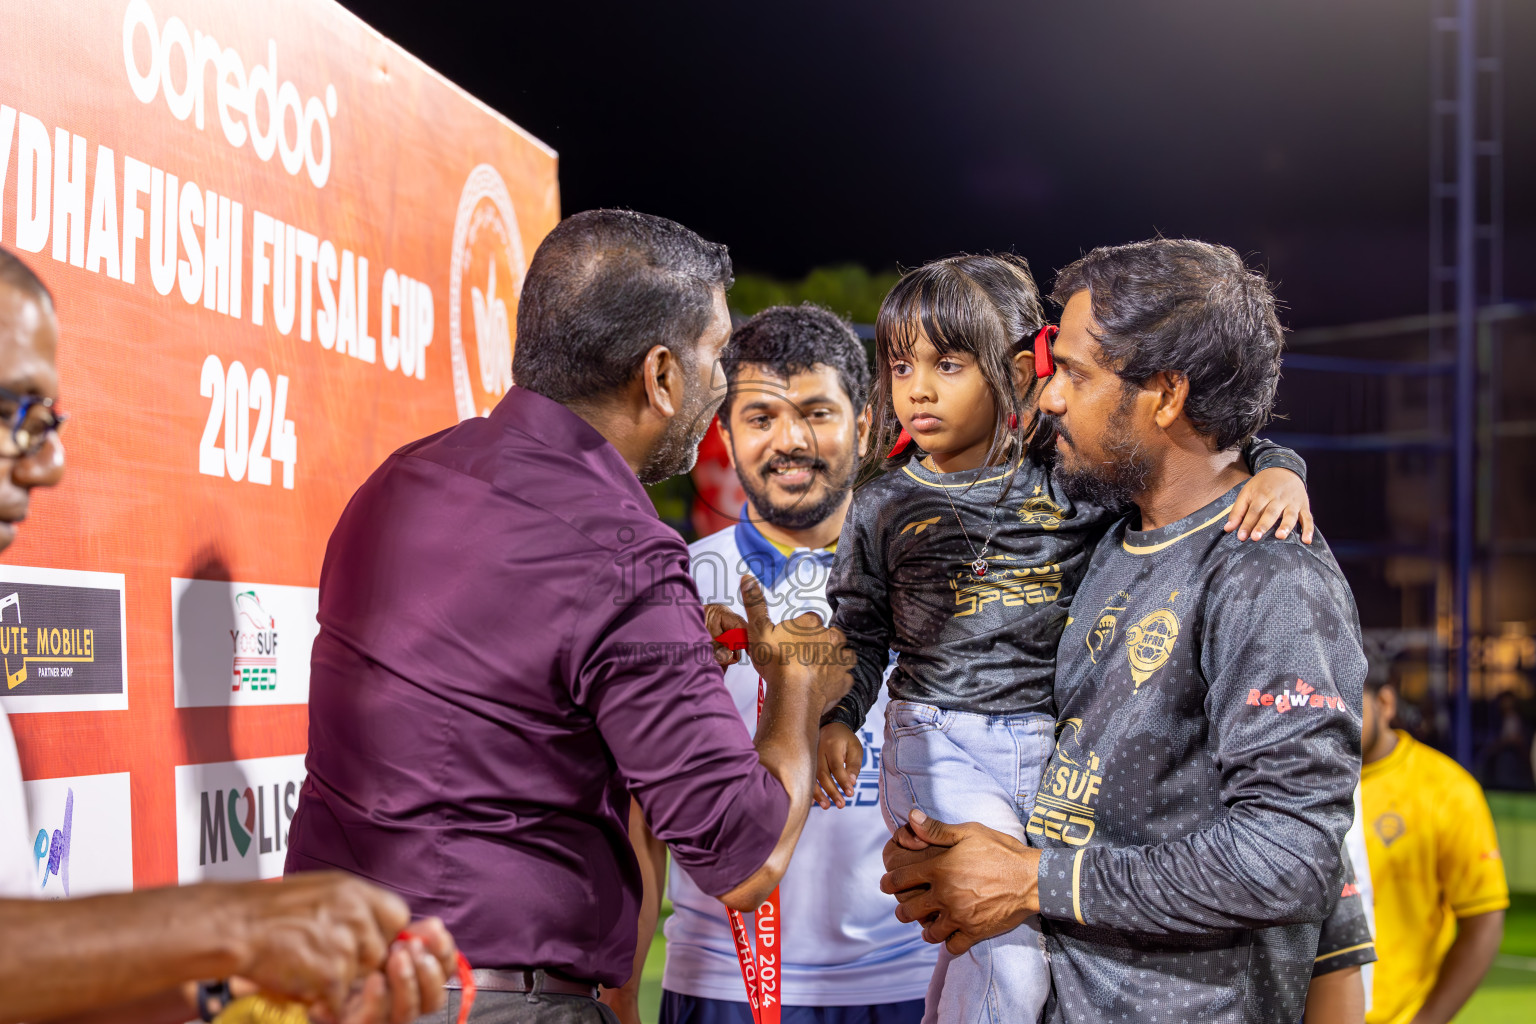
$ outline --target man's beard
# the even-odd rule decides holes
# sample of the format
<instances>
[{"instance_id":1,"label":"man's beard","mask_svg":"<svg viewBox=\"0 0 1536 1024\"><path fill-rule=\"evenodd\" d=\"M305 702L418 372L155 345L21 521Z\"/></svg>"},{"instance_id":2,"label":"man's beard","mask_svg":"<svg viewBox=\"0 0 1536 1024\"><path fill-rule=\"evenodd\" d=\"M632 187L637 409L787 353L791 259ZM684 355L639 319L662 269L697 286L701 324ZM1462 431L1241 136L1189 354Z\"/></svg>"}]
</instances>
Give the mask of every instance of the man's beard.
<instances>
[{"instance_id":1,"label":"man's beard","mask_svg":"<svg viewBox=\"0 0 1536 1024\"><path fill-rule=\"evenodd\" d=\"M836 512L850 491L855 468L851 455L835 475L827 462L817 457L796 458L777 456L771 458L753 473L739 472L738 478L757 513L768 523L785 530L802 530L818 525ZM768 481L775 468L807 466L814 474L804 493L788 503L776 505L771 498ZM818 475L825 481L822 498L813 502L805 500L815 486Z\"/></svg>"},{"instance_id":2,"label":"man's beard","mask_svg":"<svg viewBox=\"0 0 1536 1024\"><path fill-rule=\"evenodd\" d=\"M1125 512L1134 506L1136 496L1144 492L1151 481L1153 466L1130 429L1129 419L1130 399L1128 395L1109 420L1099 440L1103 458L1096 461L1086 460L1068 432L1054 415L1042 415L1041 429L1062 435L1054 452L1055 462L1052 474L1057 485L1073 500L1090 502L1112 512ZM1061 441L1070 446L1073 462L1069 465Z\"/></svg>"},{"instance_id":3,"label":"man's beard","mask_svg":"<svg viewBox=\"0 0 1536 1024\"><path fill-rule=\"evenodd\" d=\"M675 476L690 472L696 463L699 445L710 425L721 398L711 399L703 387L691 392L685 392L682 407L669 423L663 435L637 474L639 481L644 485L656 484Z\"/></svg>"}]
</instances>

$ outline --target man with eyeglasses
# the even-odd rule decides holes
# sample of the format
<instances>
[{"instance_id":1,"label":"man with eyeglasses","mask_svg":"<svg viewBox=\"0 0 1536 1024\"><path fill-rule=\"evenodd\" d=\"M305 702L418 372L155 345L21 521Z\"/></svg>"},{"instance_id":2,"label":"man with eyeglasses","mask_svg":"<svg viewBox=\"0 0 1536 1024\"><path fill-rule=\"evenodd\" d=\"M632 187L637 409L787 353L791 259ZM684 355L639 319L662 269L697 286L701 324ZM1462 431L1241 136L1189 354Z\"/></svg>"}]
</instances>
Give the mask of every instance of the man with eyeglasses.
<instances>
[{"instance_id":1,"label":"man with eyeglasses","mask_svg":"<svg viewBox=\"0 0 1536 1024\"><path fill-rule=\"evenodd\" d=\"M319 1016L346 1024L404 1023L443 1005L443 983L457 956L452 939L436 918L409 925L410 939L395 939L410 919L405 903L394 895L342 873L318 873L269 882L200 885L58 901L33 900L25 799L15 741L4 712L0 710L0 1024L56 1022L132 1024L179 1024L200 1013L207 1019L230 994L228 985L198 986L198 979L234 977L234 993L263 989L313 1005ZM59 430L64 417L55 409L57 326L51 294L28 267L0 248L0 551L9 546L29 509L32 490L59 484L66 464Z\"/></svg>"}]
</instances>

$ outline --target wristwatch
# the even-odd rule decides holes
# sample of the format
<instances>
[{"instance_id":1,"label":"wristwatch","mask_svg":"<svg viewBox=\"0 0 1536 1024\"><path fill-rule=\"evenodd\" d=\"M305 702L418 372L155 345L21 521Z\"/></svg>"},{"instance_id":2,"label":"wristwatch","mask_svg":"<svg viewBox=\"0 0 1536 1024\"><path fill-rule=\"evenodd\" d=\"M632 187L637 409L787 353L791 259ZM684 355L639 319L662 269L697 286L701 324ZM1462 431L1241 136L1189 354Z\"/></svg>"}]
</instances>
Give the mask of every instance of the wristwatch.
<instances>
[{"instance_id":1,"label":"wristwatch","mask_svg":"<svg viewBox=\"0 0 1536 1024\"><path fill-rule=\"evenodd\" d=\"M197 983L197 1008L201 1021L212 1022L233 1001L228 979L201 982Z\"/></svg>"}]
</instances>

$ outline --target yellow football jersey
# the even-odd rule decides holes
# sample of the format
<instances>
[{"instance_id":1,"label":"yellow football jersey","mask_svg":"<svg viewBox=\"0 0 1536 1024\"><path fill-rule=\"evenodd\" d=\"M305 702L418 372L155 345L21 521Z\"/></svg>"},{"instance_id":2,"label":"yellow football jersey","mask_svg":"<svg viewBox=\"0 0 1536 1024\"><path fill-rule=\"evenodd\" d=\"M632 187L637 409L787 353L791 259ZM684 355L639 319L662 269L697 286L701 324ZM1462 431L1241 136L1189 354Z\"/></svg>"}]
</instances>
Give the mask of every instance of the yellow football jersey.
<instances>
[{"instance_id":1,"label":"yellow football jersey","mask_svg":"<svg viewBox=\"0 0 1536 1024\"><path fill-rule=\"evenodd\" d=\"M1362 767L1361 782L1366 844L1375 896L1374 907L1377 955L1368 1024L1407 1024L1421 1007L1433 985L1441 963L1456 934L1456 919L1508 908L1508 890L1490 810L1479 784L1458 763L1398 730L1398 743L1389 756Z\"/></svg>"}]
</instances>

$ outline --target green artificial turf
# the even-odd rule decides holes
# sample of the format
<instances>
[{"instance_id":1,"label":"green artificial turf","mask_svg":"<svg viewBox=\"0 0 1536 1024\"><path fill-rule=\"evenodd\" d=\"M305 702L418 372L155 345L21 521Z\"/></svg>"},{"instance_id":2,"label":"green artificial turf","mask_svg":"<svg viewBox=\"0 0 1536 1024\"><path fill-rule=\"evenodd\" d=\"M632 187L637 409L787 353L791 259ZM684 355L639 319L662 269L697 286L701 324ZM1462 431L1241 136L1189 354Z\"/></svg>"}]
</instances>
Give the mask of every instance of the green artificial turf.
<instances>
[{"instance_id":1,"label":"green artificial turf","mask_svg":"<svg viewBox=\"0 0 1536 1024\"><path fill-rule=\"evenodd\" d=\"M1536 1019L1536 894L1512 894L1512 904L1506 915L1504 937L1499 958L1472 999L1456 1018L1457 1024L1532 1024ZM666 942L659 926L644 968L640 998L642 1021L653 1024L658 1020ZM663 908L663 921L670 912L670 905Z\"/></svg>"},{"instance_id":2,"label":"green artificial turf","mask_svg":"<svg viewBox=\"0 0 1536 1024\"><path fill-rule=\"evenodd\" d=\"M661 917L643 971L639 1001L643 1024L656 1024L659 1017L663 970L665 958L665 939L662 933L662 925L671 912L670 901L663 906Z\"/></svg>"},{"instance_id":3,"label":"green artificial turf","mask_svg":"<svg viewBox=\"0 0 1536 1024\"><path fill-rule=\"evenodd\" d=\"M1512 893L1510 909L1506 912L1504 937L1499 957L1476 993L1456 1019L1459 1024L1529 1024L1536 1019L1536 894Z\"/></svg>"}]
</instances>

